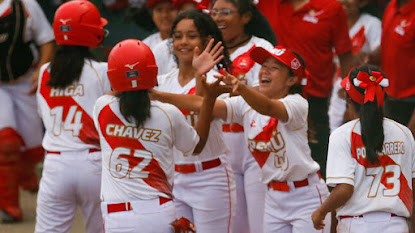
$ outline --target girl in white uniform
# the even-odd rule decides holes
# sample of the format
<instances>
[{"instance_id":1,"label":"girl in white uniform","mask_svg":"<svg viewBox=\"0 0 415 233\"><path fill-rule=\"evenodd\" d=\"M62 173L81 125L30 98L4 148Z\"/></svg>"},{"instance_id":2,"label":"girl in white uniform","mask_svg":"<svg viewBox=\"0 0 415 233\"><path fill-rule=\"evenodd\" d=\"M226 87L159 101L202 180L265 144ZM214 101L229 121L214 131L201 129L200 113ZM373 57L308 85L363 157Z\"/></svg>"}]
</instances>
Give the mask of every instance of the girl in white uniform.
<instances>
[{"instance_id":1,"label":"girl in white uniform","mask_svg":"<svg viewBox=\"0 0 415 233\"><path fill-rule=\"evenodd\" d=\"M307 137L307 120L308 102L300 95L301 91L300 80L306 76L303 62L299 57L283 46L277 46L270 52L262 48L256 48L251 51L251 58L262 65L259 75L260 84L259 91L249 87L235 77L227 74L225 82L232 85L235 94L240 94L241 96L216 101L214 108L214 116L244 125L245 139L252 154L262 170L262 182L268 185L268 189L265 199L264 232L322 232L313 230L313 224L310 217L313 209L320 206L322 202L328 195L328 190L319 173L319 165L312 159ZM175 95L163 93L155 93L155 98L168 102L173 103L182 108L197 111L201 104L201 97L195 96ZM330 226L330 219L328 215L325 221Z\"/></svg>"},{"instance_id":2,"label":"girl in white uniform","mask_svg":"<svg viewBox=\"0 0 415 233\"><path fill-rule=\"evenodd\" d=\"M108 23L105 19L101 18L97 8L91 3L87 1L70 1L60 6L55 13L53 28L58 47L50 63L46 64L41 68L37 93L38 109L46 129L42 144L46 151L46 155L37 203L35 232L69 232L78 206L82 209L87 233L103 232L99 197L101 173L101 157L98 133L95 128L92 118L93 107L96 99L110 90L109 82L106 75L107 67L106 63L94 60L89 47L98 47L104 36L104 26Z\"/></svg>"},{"instance_id":3,"label":"girl in white uniform","mask_svg":"<svg viewBox=\"0 0 415 233\"><path fill-rule=\"evenodd\" d=\"M154 47L153 52L157 63L159 67L159 75L165 74L175 68L177 68L177 64L175 60L172 48L172 39L170 38L165 40L164 40L156 46ZM177 9L179 14L188 10L194 10L198 9L204 12L206 11L209 4L209 0L173 0L173 6Z\"/></svg>"},{"instance_id":4,"label":"girl in white uniform","mask_svg":"<svg viewBox=\"0 0 415 233\"><path fill-rule=\"evenodd\" d=\"M338 222L337 232L341 233L352 232L366 233L379 232L398 233L409 232L406 218L410 217L413 212L413 185L415 181L415 143L411 131L406 127L392 120L383 117L383 106L385 93L383 87L388 86L388 81L376 66L366 65L354 69L341 83L347 92L347 107L354 119L335 130L330 136L327 165L327 184L334 188L325 202L312 215L314 226L321 230L324 226L320 220L329 212L336 210Z\"/></svg>"},{"instance_id":5,"label":"girl in white uniform","mask_svg":"<svg viewBox=\"0 0 415 233\"><path fill-rule=\"evenodd\" d=\"M148 93L157 83L157 67L152 53L148 46L138 40L128 39L117 44L110 53L108 63L108 76L110 80L113 92L103 96L97 100L94 111L94 121L99 133L103 159L102 164L102 187L101 191L102 209L105 225L105 232L144 232L161 233L174 232L170 225L176 218L176 211L172 200L174 196L172 188L174 167L173 147L187 157L192 157L194 153L200 153L206 143L209 130L212 109L217 95L207 94L206 100L203 104L195 129L187 123L182 113L174 106L150 100Z\"/></svg>"},{"instance_id":6,"label":"girl in white uniform","mask_svg":"<svg viewBox=\"0 0 415 233\"><path fill-rule=\"evenodd\" d=\"M230 232L235 200L235 185L232 171L228 161L228 149L224 142L222 132L222 120L215 118L211 124L211 132L204 150L198 155L190 156L180 153L175 153L176 157L174 199L179 216L183 216L194 222L198 232L204 233L211 232ZM177 59L178 67L159 77L157 90L170 93L196 95L196 76L207 72L207 82L216 81L212 74L220 74L210 70L214 67L206 61L200 66L193 67L195 47L202 49L208 46L209 38L214 38L210 43L219 44L222 39L221 34L213 20L207 15L195 10L191 10L180 14L173 24L172 35L174 53ZM181 110L190 124L194 125L199 115L194 112ZM226 54L218 66L226 68L230 63Z\"/></svg>"},{"instance_id":7,"label":"girl in white uniform","mask_svg":"<svg viewBox=\"0 0 415 233\"><path fill-rule=\"evenodd\" d=\"M154 23L159 31L152 34L142 41L149 46L153 52L155 48L159 43L168 38L170 38L171 32L171 26L173 22L177 15L177 9L173 7L173 0L148 0L146 5L151 11L152 18Z\"/></svg>"},{"instance_id":8,"label":"girl in white uniform","mask_svg":"<svg viewBox=\"0 0 415 233\"><path fill-rule=\"evenodd\" d=\"M362 59L366 59L368 55L372 53L379 48L381 40L381 22L378 18L366 13L362 13L360 8L367 2L359 0L340 0L347 15L349 29L349 33L352 43L352 53ZM350 120L345 118L346 106L346 102L343 96L340 96L342 92L338 93L342 88L340 84L341 80L341 72L338 58L336 57L334 60L337 70L335 73L335 81L333 84L332 94L330 99L329 110L328 110L330 130L332 132L338 127L343 124L344 121Z\"/></svg>"},{"instance_id":9,"label":"girl in white uniform","mask_svg":"<svg viewBox=\"0 0 415 233\"><path fill-rule=\"evenodd\" d=\"M255 13L255 7L251 1L245 0L217 0L212 8L211 15L222 32L226 47L229 53L233 68L231 73L236 77L247 85L251 87L258 85L258 75L261 65L255 62L250 56L250 51L256 47L262 47L268 50L273 48L272 44L267 40L258 37L249 30L249 27L258 23L258 19L254 17ZM223 129L225 142L230 148L230 159L235 176L237 191L237 199L236 214L233 228L235 232L242 233L263 233L262 227L265 195L266 191L266 187L261 181L261 171L253 156L249 151L244 139L244 127L238 123L230 124L228 123L223 125Z\"/></svg>"}]
</instances>

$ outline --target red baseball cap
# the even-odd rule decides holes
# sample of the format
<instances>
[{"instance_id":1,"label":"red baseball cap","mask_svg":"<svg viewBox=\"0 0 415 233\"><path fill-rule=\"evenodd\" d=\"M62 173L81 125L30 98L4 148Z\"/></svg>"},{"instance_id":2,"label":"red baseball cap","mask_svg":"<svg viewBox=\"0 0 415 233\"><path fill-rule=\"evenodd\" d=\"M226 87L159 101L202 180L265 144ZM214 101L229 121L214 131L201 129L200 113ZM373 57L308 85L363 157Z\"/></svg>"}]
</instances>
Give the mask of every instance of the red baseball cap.
<instances>
[{"instance_id":1,"label":"red baseball cap","mask_svg":"<svg viewBox=\"0 0 415 233\"><path fill-rule=\"evenodd\" d=\"M147 7L149 8L153 8L157 3L162 2L173 2L173 0L148 0L146 4Z\"/></svg>"},{"instance_id":2,"label":"red baseball cap","mask_svg":"<svg viewBox=\"0 0 415 233\"><path fill-rule=\"evenodd\" d=\"M272 57L273 57L284 64L289 67L294 74L301 80L302 79L307 77L306 72L298 57L290 50L283 46L279 45L268 51L268 50L261 47L255 47L250 53L251 58L256 62L262 65L262 64L267 58Z\"/></svg>"},{"instance_id":3,"label":"red baseball cap","mask_svg":"<svg viewBox=\"0 0 415 233\"><path fill-rule=\"evenodd\" d=\"M209 4L209 0L173 0L173 6L178 9L184 4L187 3L195 3L197 5L197 9L208 9Z\"/></svg>"}]
</instances>

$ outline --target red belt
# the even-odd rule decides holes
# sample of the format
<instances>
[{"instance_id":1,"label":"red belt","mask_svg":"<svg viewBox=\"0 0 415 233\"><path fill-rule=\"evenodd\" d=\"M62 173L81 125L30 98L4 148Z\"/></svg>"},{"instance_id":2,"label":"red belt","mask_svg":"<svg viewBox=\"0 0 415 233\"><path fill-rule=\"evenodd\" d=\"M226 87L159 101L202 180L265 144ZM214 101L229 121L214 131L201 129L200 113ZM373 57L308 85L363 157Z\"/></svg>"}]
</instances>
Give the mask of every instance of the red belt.
<instances>
[{"instance_id":1,"label":"red belt","mask_svg":"<svg viewBox=\"0 0 415 233\"><path fill-rule=\"evenodd\" d=\"M225 132L244 132L244 129L242 125L238 124L223 124L222 131Z\"/></svg>"},{"instance_id":2,"label":"red belt","mask_svg":"<svg viewBox=\"0 0 415 233\"><path fill-rule=\"evenodd\" d=\"M184 174L196 172L196 165L194 164L175 164L175 171L177 172L184 173ZM222 164L220 158L215 158L217 159L202 162L202 169L205 170L212 168L217 167Z\"/></svg>"},{"instance_id":3,"label":"red belt","mask_svg":"<svg viewBox=\"0 0 415 233\"><path fill-rule=\"evenodd\" d=\"M268 187L276 191L282 191L287 192L291 189L290 188L287 182L272 181L268 183ZM293 184L295 188L304 187L309 185L309 182L307 177L306 179L299 181L294 181ZM317 173L320 179L321 179L321 174L319 170Z\"/></svg>"},{"instance_id":4,"label":"red belt","mask_svg":"<svg viewBox=\"0 0 415 233\"><path fill-rule=\"evenodd\" d=\"M89 153L91 153L101 151L101 149L89 149ZM47 154L61 154L61 152L50 151L46 151Z\"/></svg>"},{"instance_id":5,"label":"red belt","mask_svg":"<svg viewBox=\"0 0 415 233\"><path fill-rule=\"evenodd\" d=\"M108 204L107 206L107 209L108 213L111 213L124 211L128 211L132 210L131 203L129 202L125 202L123 203ZM159 197L160 202L160 206L161 205L167 202L171 201L172 200L167 198L161 197Z\"/></svg>"},{"instance_id":6,"label":"red belt","mask_svg":"<svg viewBox=\"0 0 415 233\"><path fill-rule=\"evenodd\" d=\"M341 219L350 218L362 218L363 216L364 215L361 215L357 216L342 216L338 217ZM398 215L391 213L391 217L397 217Z\"/></svg>"}]
</instances>

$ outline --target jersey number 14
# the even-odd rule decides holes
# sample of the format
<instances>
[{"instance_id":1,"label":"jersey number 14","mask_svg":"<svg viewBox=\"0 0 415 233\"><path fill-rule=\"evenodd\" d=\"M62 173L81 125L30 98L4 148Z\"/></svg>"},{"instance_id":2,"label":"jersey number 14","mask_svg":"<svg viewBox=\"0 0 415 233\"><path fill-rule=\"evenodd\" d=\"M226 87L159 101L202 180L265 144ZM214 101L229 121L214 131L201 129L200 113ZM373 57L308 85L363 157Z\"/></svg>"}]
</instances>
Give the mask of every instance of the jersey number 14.
<instances>
[{"instance_id":1,"label":"jersey number 14","mask_svg":"<svg viewBox=\"0 0 415 233\"><path fill-rule=\"evenodd\" d=\"M66 131L72 131L73 136L77 137L80 133L81 128L82 130L83 124L81 123L82 115L82 111L77 111L77 107L78 106L74 105L69 107L69 109L66 117L64 121L63 118L64 107L62 106L58 106L52 109L51 109L50 113L53 118L53 127L52 131L55 136L60 135L62 129Z\"/></svg>"}]
</instances>

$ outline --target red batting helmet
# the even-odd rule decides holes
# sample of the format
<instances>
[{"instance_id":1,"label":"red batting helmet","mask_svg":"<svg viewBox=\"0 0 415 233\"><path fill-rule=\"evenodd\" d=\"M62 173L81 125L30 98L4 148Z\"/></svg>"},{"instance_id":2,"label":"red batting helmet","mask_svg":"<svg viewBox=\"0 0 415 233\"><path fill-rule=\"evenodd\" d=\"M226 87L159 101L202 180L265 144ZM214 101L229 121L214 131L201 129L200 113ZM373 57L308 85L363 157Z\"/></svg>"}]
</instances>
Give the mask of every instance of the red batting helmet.
<instances>
[{"instance_id":1,"label":"red batting helmet","mask_svg":"<svg viewBox=\"0 0 415 233\"><path fill-rule=\"evenodd\" d=\"M109 55L108 62L108 70L107 74L113 90L118 92L139 90L144 89L151 89L157 84L157 76L158 70L153 53L147 45L140 40L132 39L128 39L120 42L114 46Z\"/></svg>"},{"instance_id":2,"label":"red batting helmet","mask_svg":"<svg viewBox=\"0 0 415 233\"><path fill-rule=\"evenodd\" d=\"M91 2L83 0L73 0L75 1L70 1L63 4L56 10L53 24L53 28L56 42L59 45L75 45L91 47L98 47L104 36L104 32L103 27L107 24L107 20L101 17L98 10Z\"/></svg>"}]
</instances>

